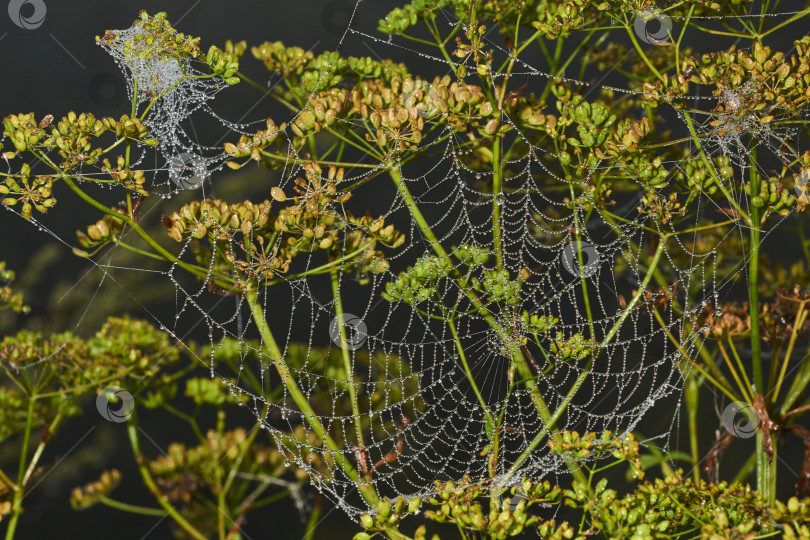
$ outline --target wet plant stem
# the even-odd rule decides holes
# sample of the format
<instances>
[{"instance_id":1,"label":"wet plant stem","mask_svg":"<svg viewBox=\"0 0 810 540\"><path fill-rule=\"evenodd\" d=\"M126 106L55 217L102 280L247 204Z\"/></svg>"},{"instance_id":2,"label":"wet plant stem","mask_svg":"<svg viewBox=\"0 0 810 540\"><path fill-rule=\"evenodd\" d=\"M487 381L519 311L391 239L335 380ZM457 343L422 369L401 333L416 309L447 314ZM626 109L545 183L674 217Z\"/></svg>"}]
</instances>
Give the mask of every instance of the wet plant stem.
<instances>
[{"instance_id":1,"label":"wet plant stem","mask_svg":"<svg viewBox=\"0 0 810 540\"><path fill-rule=\"evenodd\" d=\"M21 505L25 486L24 481L27 460L28 448L33 424L34 412L36 397L32 396L29 400L26 419L26 425L24 431L19 463L17 480L12 501L11 516L8 523L5 539L10 540L14 538L16 528L22 509Z\"/></svg>"},{"instance_id":2,"label":"wet plant stem","mask_svg":"<svg viewBox=\"0 0 810 540\"><path fill-rule=\"evenodd\" d=\"M341 298L338 269L333 267L330 273L333 295L335 300L336 322L340 338L340 346L343 363L356 431L357 442L359 447L363 449L364 445L360 413L356 396L356 389L354 385L353 368L346 335L346 329L344 325L344 312Z\"/></svg>"},{"instance_id":3,"label":"wet plant stem","mask_svg":"<svg viewBox=\"0 0 810 540\"><path fill-rule=\"evenodd\" d=\"M137 411L133 409L126 423L127 433L139 471L145 486L152 494L156 501L173 520L190 536L196 540L207 540L207 538L182 516L160 491L151 475L148 466L148 462L141 450L138 433Z\"/></svg>"},{"instance_id":4,"label":"wet plant stem","mask_svg":"<svg viewBox=\"0 0 810 540\"><path fill-rule=\"evenodd\" d=\"M266 308L259 301L254 282L245 294L253 318L259 330L262 340L262 347L269 354L271 363L273 364L290 396L301 411L306 421L320 440L324 443L336 465L356 484L359 492L371 507L377 506L380 500L373 485L361 478L358 472L345 457L340 447L323 426L308 400L299 387L290 369L285 363L283 355L276 342L265 316ZM393 540L401 540L406 537L394 528L385 529L385 534Z\"/></svg>"}]
</instances>

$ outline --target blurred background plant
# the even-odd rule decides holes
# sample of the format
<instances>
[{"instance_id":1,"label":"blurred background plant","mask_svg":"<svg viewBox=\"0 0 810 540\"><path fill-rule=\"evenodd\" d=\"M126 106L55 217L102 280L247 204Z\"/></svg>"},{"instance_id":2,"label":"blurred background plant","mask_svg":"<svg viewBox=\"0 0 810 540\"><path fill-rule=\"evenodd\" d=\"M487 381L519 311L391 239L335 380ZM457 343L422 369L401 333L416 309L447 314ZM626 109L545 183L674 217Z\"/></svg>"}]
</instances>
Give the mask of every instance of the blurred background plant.
<instances>
[{"instance_id":1,"label":"blurred background plant","mask_svg":"<svg viewBox=\"0 0 810 540\"><path fill-rule=\"evenodd\" d=\"M241 322L239 338L210 336L204 347L133 318L110 318L93 338L22 331L0 343L4 373L3 442L17 457L16 474L2 474L7 539L14 536L26 491L41 473L44 448L66 418L80 414L80 397L94 394L108 403L123 388L134 402L123 418L139 476L155 502L148 505L113 498L122 474L114 468L70 496L78 511L100 504L136 514L170 517L178 538L241 538L249 513L289 496L308 517L311 538L321 515L321 495L310 505L302 493L309 479L332 495L356 489L363 500L337 502L364 526L358 540L379 534L398 539L418 512L452 536L504 538L532 530L547 538L697 536L712 538L771 536L810 538L810 431L799 423L810 408L807 330L810 244L805 236L810 152L805 150L810 92L810 37L797 38L780 52L764 42L783 28L797 29L808 14L805 7L782 15L772 2L682 2L657 11L650 2L417 0L389 12L377 29L436 52L449 73L429 80L390 60L315 53L277 41L249 48L244 41L206 49L171 26L164 15L143 13L130 30L110 31L98 39L124 62L132 75L131 112L116 119L71 112L62 118L19 113L4 118L2 203L27 220L58 208L55 189L102 216L76 233L75 255L100 259L115 252L118 267L158 269L168 262L175 292L194 282L217 300L234 297L253 323ZM365 336L346 325L344 274L364 287L386 278L382 299L439 322L453 347L483 425L472 454L484 458L483 479L466 476L417 486L419 495L388 496L388 473L422 449L407 446L409 427L431 408L422 395L426 368L417 357L354 348ZM211 197L184 191L159 218L150 212L167 204L153 193L141 153L177 145L176 128L162 124L179 91L216 92L242 80L275 100L293 117L222 143L223 164L236 172L258 163L263 171L302 170L289 184L264 179L261 203L226 189ZM685 439L662 449L641 434L568 431L563 422L584 383L630 332L664 335L668 345L640 353L673 364L684 390L670 406L686 420ZM456 244L435 230L437 221L402 170L439 154L450 139L456 146L453 158L480 177L470 188L488 210L487 241ZM520 233L553 246L572 242L574 324L541 310L531 297L542 269L514 263L506 220L509 200L536 195ZM331 348L295 343L271 327L268 290L279 283L324 278L336 316ZM480 320L508 361L505 392L495 400L518 399L540 427L514 426L483 386L460 328L471 313ZM146 457L138 408L162 410L186 423L195 440L172 443L162 457ZM390 178L407 221L368 211L363 186L382 173ZM588 252L593 228L607 229L603 259L615 273L613 296L598 289ZM544 447L556 468L555 482L523 475L522 465ZM239 65L247 50L283 83L268 88L245 74ZM745 446L750 457L723 483L718 470L726 449ZM15 276L0 265L2 306L23 315L23 299L7 285ZM705 51L683 45L687 32L742 41ZM532 189L509 182L538 147L544 171L530 173ZM514 81L539 58L548 79L532 88ZM781 241L797 246L769 260L765 239L778 229ZM540 384L562 373L561 400L552 404ZM106 183L125 191L125 201L112 205L98 188ZM396 257L417 243L416 234L428 251L404 264ZM373 171L347 188L347 170ZM630 480L605 471L629 462ZM780 454L803 457L797 474ZM719 409L714 417L700 413L708 399ZM798 498L787 498L779 484L794 484ZM661 477L643 484L639 479L657 467ZM515 433L524 438L516 452L508 439ZM713 98L698 100L693 89L707 89ZM489 36L488 27L504 34L502 45ZM593 68L613 70L605 84ZM179 313L201 306L182 299ZM423 524L411 536L427 537ZM756 492L746 488L754 473Z\"/></svg>"}]
</instances>

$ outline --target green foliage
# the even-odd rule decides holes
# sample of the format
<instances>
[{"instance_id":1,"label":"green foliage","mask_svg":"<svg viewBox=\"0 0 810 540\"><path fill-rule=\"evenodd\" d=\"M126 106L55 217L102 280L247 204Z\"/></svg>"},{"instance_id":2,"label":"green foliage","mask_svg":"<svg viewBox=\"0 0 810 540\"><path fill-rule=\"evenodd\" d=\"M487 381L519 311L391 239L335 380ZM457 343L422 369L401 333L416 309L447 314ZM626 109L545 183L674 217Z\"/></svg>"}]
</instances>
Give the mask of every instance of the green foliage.
<instances>
[{"instance_id":1,"label":"green foliage","mask_svg":"<svg viewBox=\"0 0 810 540\"><path fill-rule=\"evenodd\" d=\"M14 293L10 285L15 279L16 275L14 271L7 269L5 261L0 261L0 282L3 286L0 286L0 310L10 309L17 313L29 313L31 308L23 303L23 297L22 293Z\"/></svg>"},{"instance_id":2,"label":"green foliage","mask_svg":"<svg viewBox=\"0 0 810 540\"><path fill-rule=\"evenodd\" d=\"M625 462L636 479L643 478L638 452L639 446L631 436L619 441L609 432L580 435L575 432L563 432L563 445L550 444L555 452L569 452L581 459L592 452L614 456L607 464L585 466L589 473L587 482L573 481L569 488L525 478L518 484L505 489L483 482L472 482L468 476L459 481L436 482L433 496L425 501L433 508L423 512L426 520L456 525L463 538L478 533L494 539L506 539L532 529L543 538L566 539L581 539L598 534L608 538L673 538L690 537L696 533L707 539L734 538L751 538L780 531L787 538L805 537L810 523L810 498L801 500L795 497L769 505L762 495L739 483L711 484L702 480L696 484L680 470L671 472L662 478L635 484L630 492L623 495L609 486L608 478L597 479L601 471ZM381 531L384 524L396 524L410 512L403 513L406 503L402 498L392 510L390 502L381 503L376 515L364 514L360 520L367 532ZM567 520L545 519L537 513L546 505L564 506L574 511ZM421 525L414 535L413 540L427 538L426 525ZM362 540L371 537L366 533L358 533L354 540Z\"/></svg>"},{"instance_id":3,"label":"green foliage","mask_svg":"<svg viewBox=\"0 0 810 540\"><path fill-rule=\"evenodd\" d=\"M81 414L81 396L114 384L139 393L138 406L163 410L186 423L196 442L171 444L167 456L151 459L140 449L137 413L127 418L126 428L142 481L160 508L137 507L111 498L122 476L114 469L72 494L71 503L79 511L100 503L134 513L170 515L179 537L233 539L248 512L287 496L297 497L312 470L326 483L348 477L368 504L357 540L383 534L402 540L399 524L425 506L424 519L457 528L462 537L506 538L530 531L554 539L601 535L611 538L810 536L810 499L775 500L777 441L802 439L806 453L796 490L810 495L810 432L797 422L807 410L810 357L806 352L810 298L805 267L810 265L810 245L800 228L797 251L806 260L787 269L763 264L760 233L777 220L810 204L806 187L810 150L801 154L784 134L805 123L810 96L810 36L795 40L789 52L774 51L762 41L783 24L767 27L767 3L758 23L722 31L751 45L697 55L673 32L664 46L642 47L632 18L674 17L685 28L713 35L701 17L737 15L750 1L686 1L653 11L650 1L541 0L416 0L393 10L379 21L379 31L430 44L408 32L426 28L452 74L429 80L392 61L313 52L273 41L251 48L252 56L286 83L266 91L292 114L289 124L267 119L263 128L222 146L234 170L254 161L276 171L300 164L306 171L288 194L275 184L264 201L208 199L190 201L159 219L176 244L167 250L139 225L138 205L151 205L145 174L129 156L160 144L147 119L152 106L172 91L153 73L120 120L72 112L55 122L52 115L12 114L3 119L4 136L14 147L0 155L9 167L0 184L0 202L29 219L54 207L58 181L99 214L77 237L76 255L88 257L117 246L170 264L202 280L212 294L244 297L261 340L226 340L191 352L234 375L215 379L194 376L197 365L161 332L143 321L112 317L94 337L24 331L0 341L0 445L21 443L18 478L0 477L0 515L10 514L9 540L48 437L29 453L35 430L54 435L66 417ZM336 275L352 272L361 286L384 275L406 239L385 216L354 215L345 208L353 188L388 172L413 224L432 249L384 285L383 299L406 304L448 326L467 380L482 408L488 477L437 480L430 498L380 497L372 482L376 467L396 463L404 451L402 432L409 423L374 414L394 402L420 411L420 372L398 355L292 343L278 347L257 292L286 280L329 275L338 319L344 316ZM646 453L632 435L564 431L558 421L625 321L641 314L677 349L687 390L691 479L668 464L683 453ZM530 176L547 206L534 215L532 235L554 245L570 235L582 247L585 228L597 219L624 243L613 269L635 284L630 301L617 292L616 326L597 325L586 279L580 276L583 323L576 332L554 315L520 310L533 269L508 267L500 203L517 190L508 182L510 166L539 147L545 149L543 171ZM517 477L504 458L503 433L519 431L491 411L467 362L455 324L469 313L481 317L508 358L508 394L518 387L529 397L551 453L572 472L570 482ZM446 251L403 180L402 167L431 157L448 137L456 144L458 165L488 176L473 188L492 198L492 249L465 244ZM758 492L738 482L707 482L699 478L698 393L704 383L754 410ZM176 64L183 82L192 58L229 86L247 78L237 70L248 44L240 42L200 49L200 39L177 32L163 14L142 13L131 34L109 31L96 40L110 47L120 41L125 60ZM240 405L253 404L264 425L272 403L290 400L306 422L283 430L244 429L234 420ZM535 345L551 367L579 368L558 409L550 408L535 383L544 373L526 345ZM702 313L687 312L701 298L710 271L748 282L748 302L705 303ZM632 92L592 91L563 75L610 63ZM537 45L547 65L549 79L525 93L514 81L528 45ZM107 208L79 180L116 186L126 191L126 203ZM0 308L26 313L21 296L6 286L15 276L0 262ZM372 466L363 439L391 439L396 430L395 448ZM778 138L781 170L766 170L757 150ZM713 469L732 438L729 427L708 449L707 469ZM678 140L668 129L662 106L680 112L687 135ZM605 469L626 463L631 490L604 476ZM718 98L710 111L693 104L690 86ZM639 221L618 212L616 202L636 196ZM346 168L374 168L374 173L347 188ZM445 35L435 21L452 10L459 22ZM652 465L660 465L663 477L640 483ZM217 413L214 427L199 424L203 410ZM130 230L146 244L140 249L123 241ZM614 28L633 45L606 41ZM493 28L504 34L505 49L492 43ZM345 150L357 149L364 159L352 164ZM260 378L243 368L248 361L260 365ZM564 516L547 520L548 504ZM427 524L421 524L413 538L426 538ZM680 284L681 268L689 268L689 283ZM49 174L33 174L39 162ZM384 374L396 373L395 389Z\"/></svg>"}]
</instances>

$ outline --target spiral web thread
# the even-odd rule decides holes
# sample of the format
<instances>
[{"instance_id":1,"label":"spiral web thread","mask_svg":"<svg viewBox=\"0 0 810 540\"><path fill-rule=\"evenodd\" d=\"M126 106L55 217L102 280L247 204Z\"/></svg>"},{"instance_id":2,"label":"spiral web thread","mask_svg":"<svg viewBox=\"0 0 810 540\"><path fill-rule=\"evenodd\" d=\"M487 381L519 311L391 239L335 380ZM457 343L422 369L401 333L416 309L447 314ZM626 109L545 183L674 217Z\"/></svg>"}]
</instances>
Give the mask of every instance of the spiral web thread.
<instances>
[{"instance_id":1,"label":"spiral web thread","mask_svg":"<svg viewBox=\"0 0 810 540\"><path fill-rule=\"evenodd\" d=\"M543 155L555 155L549 141L531 140L518 129L526 154L508 159L502 193L493 196L473 188L488 175L466 167L467 150L459 148L463 135L443 126L443 152L424 174L403 167L403 180L442 246L465 245L494 252L492 215L496 207L501 215L503 266L513 284L523 274L517 306L489 306L496 325L469 311L472 306L452 280L442 279L436 286L437 296L415 306L381 298L399 271L437 255L400 195L393 191L383 218L407 236L404 245L383 251L392 270L360 276L353 270L338 273L352 380L341 370L343 355L335 321L336 305L325 275L282 280L257 295L282 357L271 356L242 295L230 300L213 294L205 285L188 286L176 264L164 272L176 286L177 318L166 330L178 337L185 322L207 324L213 353L226 342L239 344L245 358L240 368L270 390L262 395L251 392L243 380L224 379L235 393L245 394L258 420L321 490L352 516L369 509L353 481L335 463L276 374L275 364L284 363L330 436L341 443L341 454L354 468L372 468L370 481L380 496L423 496L432 492L434 480L490 479L485 451L489 441L485 412L468 381L448 320L448 310L463 314L454 325L460 346L491 416L501 417L501 448L493 484L509 486L524 476L539 478L566 472L564 461L547 450L544 424L530 395L513 371L509 351L525 346L533 352L530 367L550 415L571 395L570 402L554 427L582 432L610 430L621 437L634 430L656 402L671 396L676 407L670 425L646 441L667 451L677 433L684 354L695 357L699 341L694 323L705 302L716 304L727 276L717 276L715 250L698 250L688 238L676 237L677 249L665 249L660 262L673 268L682 287L704 286L700 302L677 313L670 302L659 308L660 323L651 309L622 309L645 278L632 246L645 245L650 227L665 235L669 230L638 211L640 197L623 201L613 211L627 220L612 230L597 208L587 217L583 208L566 206L564 195L539 189L537 177L554 178L564 187L569 182L545 166ZM226 85L213 79L190 79L178 85L155 105L146 122L166 163L155 162L153 185L173 191L178 174L207 197L216 184L198 181L213 178L229 158L219 147L199 145L181 124L194 113L207 113L232 132L249 134L251 125L222 120L210 106ZM728 155L736 167L726 186L743 208L749 203L742 186L748 173L740 132L756 135L775 150L795 134L737 121L742 129L723 134L703 118L695 117L698 132L710 133L704 148L711 155ZM179 66L159 57L128 56L122 44L140 30L137 23L107 47L127 78L129 93L145 101L147 84L159 91L175 83L182 70L201 75L192 62ZM578 334L602 345L585 378L580 381L590 358L561 360L550 350L554 339L572 340ZM381 168L350 170L336 186L357 195L376 189ZM536 342L520 315L524 313L556 318L560 321ZM285 144L290 159L278 187L291 194L295 177L305 176L292 144ZM375 41L380 50L392 47L443 63L396 40L384 40L348 29L339 43L356 34ZM551 75L518 59L513 75L544 83ZM298 272L325 264L321 253L313 252L296 268ZM721 97L731 109L751 87L743 85ZM640 90L582 84L589 89L639 95ZM682 169L693 155L666 162L671 172ZM190 164L172 166L174 158L188 153L198 157ZM457 24L452 11L439 10L439 23ZM667 336L685 334L680 352ZM740 224L721 243L746 234ZM508 53L493 35L487 44L504 54ZM304 435L295 439L284 434L301 427ZM592 325L585 311L584 290L589 300ZM335 204L331 210L339 220L344 209ZM695 101L717 102L717 97L695 97ZM229 241L236 245L240 231L233 230ZM470 269L451 259L463 275ZM485 278L480 268L471 272L481 281ZM364 453L356 448L362 434ZM716 204L703 198L710 212Z\"/></svg>"}]
</instances>

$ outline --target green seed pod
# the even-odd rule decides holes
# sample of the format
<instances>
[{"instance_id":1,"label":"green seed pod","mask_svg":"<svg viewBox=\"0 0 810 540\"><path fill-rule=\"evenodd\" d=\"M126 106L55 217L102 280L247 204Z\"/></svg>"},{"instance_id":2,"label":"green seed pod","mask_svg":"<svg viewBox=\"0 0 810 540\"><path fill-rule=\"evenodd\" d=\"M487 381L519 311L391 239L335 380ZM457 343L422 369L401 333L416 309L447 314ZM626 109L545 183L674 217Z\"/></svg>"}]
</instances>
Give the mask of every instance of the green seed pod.
<instances>
[{"instance_id":1,"label":"green seed pod","mask_svg":"<svg viewBox=\"0 0 810 540\"><path fill-rule=\"evenodd\" d=\"M297 120L290 124L291 128L295 135L299 137L305 137L304 133L298 124Z\"/></svg>"},{"instance_id":2,"label":"green seed pod","mask_svg":"<svg viewBox=\"0 0 810 540\"><path fill-rule=\"evenodd\" d=\"M306 127L308 129L313 129L315 122L315 117L311 111L306 110L301 113L300 117L299 117Z\"/></svg>"},{"instance_id":3,"label":"green seed pod","mask_svg":"<svg viewBox=\"0 0 810 540\"><path fill-rule=\"evenodd\" d=\"M500 122L498 118L491 118L487 123L484 129L484 133L491 136L497 131Z\"/></svg>"},{"instance_id":4,"label":"green seed pod","mask_svg":"<svg viewBox=\"0 0 810 540\"><path fill-rule=\"evenodd\" d=\"M88 227L87 229L89 237L93 240L97 241L101 240L104 236L101 231L97 224Z\"/></svg>"},{"instance_id":5,"label":"green seed pod","mask_svg":"<svg viewBox=\"0 0 810 540\"><path fill-rule=\"evenodd\" d=\"M15 147L19 152L23 152L27 150L27 145L25 141L25 137L23 133L19 132L15 132L12 137L12 141Z\"/></svg>"},{"instance_id":6,"label":"green seed pod","mask_svg":"<svg viewBox=\"0 0 810 540\"><path fill-rule=\"evenodd\" d=\"M591 117L591 109L590 104L584 101L575 107L574 113L574 117L580 122L584 122Z\"/></svg>"},{"instance_id":7,"label":"green seed pod","mask_svg":"<svg viewBox=\"0 0 810 540\"><path fill-rule=\"evenodd\" d=\"M372 516L368 514L362 514L360 519L362 525L365 529L370 530L374 527L374 520Z\"/></svg>"},{"instance_id":8,"label":"green seed pod","mask_svg":"<svg viewBox=\"0 0 810 540\"><path fill-rule=\"evenodd\" d=\"M790 513L795 514L799 512L800 506L799 500L795 497L791 497L788 501L787 507Z\"/></svg>"},{"instance_id":9,"label":"green seed pod","mask_svg":"<svg viewBox=\"0 0 810 540\"><path fill-rule=\"evenodd\" d=\"M390 515L391 509L391 501L387 498L383 498L378 505L378 519L385 520Z\"/></svg>"},{"instance_id":10,"label":"green seed pod","mask_svg":"<svg viewBox=\"0 0 810 540\"><path fill-rule=\"evenodd\" d=\"M593 147L596 142L596 140L594 136L589 133L579 135L583 146L588 147Z\"/></svg>"}]
</instances>

